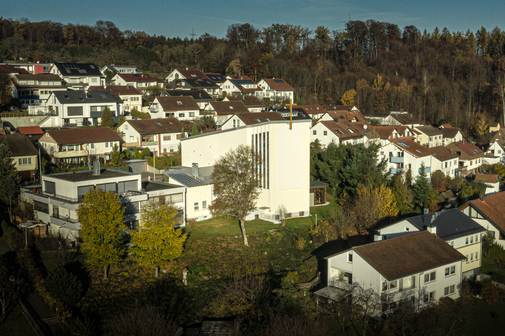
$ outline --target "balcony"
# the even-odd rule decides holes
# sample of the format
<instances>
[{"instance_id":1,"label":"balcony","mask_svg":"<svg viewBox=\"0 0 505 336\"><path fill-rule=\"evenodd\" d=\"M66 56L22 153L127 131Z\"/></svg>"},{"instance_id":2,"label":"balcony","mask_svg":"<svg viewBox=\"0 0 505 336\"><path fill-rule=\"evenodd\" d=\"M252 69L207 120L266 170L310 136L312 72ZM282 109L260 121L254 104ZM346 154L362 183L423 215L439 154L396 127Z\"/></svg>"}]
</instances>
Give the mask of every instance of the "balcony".
<instances>
[{"instance_id":1,"label":"balcony","mask_svg":"<svg viewBox=\"0 0 505 336\"><path fill-rule=\"evenodd\" d=\"M403 163L404 161L404 157L398 157L390 156L389 158L389 162L392 163Z\"/></svg>"},{"instance_id":2,"label":"balcony","mask_svg":"<svg viewBox=\"0 0 505 336\"><path fill-rule=\"evenodd\" d=\"M424 171L426 174L430 174L431 172L431 167L426 167L425 166ZM421 169L419 169L419 174L421 173Z\"/></svg>"},{"instance_id":3,"label":"balcony","mask_svg":"<svg viewBox=\"0 0 505 336\"><path fill-rule=\"evenodd\" d=\"M75 224L79 223L77 219L70 218L66 216L63 216L54 214L50 216L50 222L59 226L64 226L70 224Z\"/></svg>"},{"instance_id":4,"label":"balcony","mask_svg":"<svg viewBox=\"0 0 505 336\"><path fill-rule=\"evenodd\" d=\"M22 95L17 97L19 98L17 99L22 100L37 100L39 99L39 95Z\"/></svg>"},{"instance_id":5,"label":"balcony","mask_svg":"<svg viewBox=\"0 0 505 336\"><path fill-rule=\"evenodd\" d=\"M403 173L403 169L399 168L391 168L390 171L391 174L399 174Z\"/></svg>"},{"instance_id":6,"label":"balcony","mask_svg":"<svg viewBox=\"0 0 505 336\"><path fill-rule=\"evenodd\" d=\"M68 158L77 157L88 156L88 151L84 150L76 150L72 151L66 151L56 152L52 155L56 158Z\"/></svg>"},{"instance_id":7,"label":"balcony","mask_svg":"<svg viewBox=\"0 0 505 336\"><path fill-rule=\"evenodd\" d=\"M348 291L352 290L352 285L349 281L349 278L347 277L341 276L337 276L329 280L328 286L329 284L329 286L337 288Z\"/></svg>"},{"instance_id":8,"label":"balcony","mask_svg":"<svg viewBox=\"0 0 505 336\"><path fill-rule=\"evenodd\" d=\"M158 141L154 141L144 142L143 140L142 145L143 146L149 146L158 145L159 143Z\"/></svg>"}]
</instances>

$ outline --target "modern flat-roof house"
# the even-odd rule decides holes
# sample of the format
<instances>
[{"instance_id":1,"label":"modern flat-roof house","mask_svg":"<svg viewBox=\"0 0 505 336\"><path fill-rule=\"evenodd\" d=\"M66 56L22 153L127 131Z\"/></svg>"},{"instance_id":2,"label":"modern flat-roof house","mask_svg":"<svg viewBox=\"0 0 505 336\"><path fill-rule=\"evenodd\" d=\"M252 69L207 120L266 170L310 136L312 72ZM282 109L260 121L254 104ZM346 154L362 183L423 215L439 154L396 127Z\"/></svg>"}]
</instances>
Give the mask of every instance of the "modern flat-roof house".
<instances>
[{"instance_id":1,"label":"modern flat-roof house","mask_svg":"<svg viewBox=\"0 0 505 336\"><path fill-rule=\"evenodd\" d=\"M58 75L52 74L17 74L12 77L12 94L14 98L19 99L23 108L27 108L29 106L36 106L47 100L50 95L53 91L66 91L67 89L66 85L62 83L62 79Z\"/></svg>"},{"instance_id":2,"label":"modern flat-roof house","mask_svg":"<svg viewBox=\"0 0 505 336\"><path fill-rule=\"evenodd\" d=\"M310 199L309 144L309 137L310 120L294 120L291 129L288 121L283 118L281 120L273 120L244 125L229 129L199 135L181 139L182 161L182 166L187 167L187 174L197 175L191 171L193 167L203 167L198 169L208 169L207 175L197 171L198 176L210 176L213 165L220 157L240 145L246 145L250 146L263 157L263 162L258 168L261 174L260 185L260 195L255 209L246 219L260 218L269 221L276 222L280 221L281 207L285 207L288 218L309 216ZM200 199L206 201L208 206L214 198L210 187L203 189ZM169 182L173 184L173 175L180 172L165 172L169 177ZM193 205L188 201L187 205L190 209ZM198 210L202 205L198 203ZM190 192L188 188L188 199Z\"/></svg>"},{"instance_id":3,"label":"modern flat-roof house","mask_svg":"<svg viewBox=\"0 0 505 336\"><path fill-rule=\"evenodd\" d=\"M371 314L377 316L390 313L397 309L402 299L417 310L427 307L445 297L455 299L459 297L458 285L462 283L462 263L466 260L464 256L440 237L425 230L423 231L355 247L327 257L327 286L313 294L333 300L337 300L350 295L356 303L365 301Z\"/></svg>"},{"instance_id":4,"label":"modern flat-roof house","mask_svg":"<svg viewBox=\"0 0 505 336\"><path fill-rule=\"evenodd\" d=\"M282 79L278 78L273 78L269 79L265 78L258 82L257 86L260 90L255 93L260 99L267 98L271 100L278 100L282 101L286 100L290 102L294 100L294 88L290 86L287 82Z\"/></svg>"},{"instance_id":5,"label":"modern flat-roof house","mask_svg":"<svg viewBox=\"0 0 505 336\"><path fill-rule=\"evenodd\" d=\"M98 127L96 128L55 129L48 129L43 136L39 139L39 143L52 158L52 162L59 165L63 164L74 165L84 164L89 162L91 157L99 156L106 162L110 161L110 153L116 143L121 151L121 138L111 129L107 127Z\"/></svg>"},{"instance_id":6,"label":"modern flat-roof house","mask_svg":"<svg viewBox=\"0 0 505 336\"><path fill-rule=\"evenodd\" d=\"M482 255L482 240L486 230L471 218L462 213L459 209L449 209L444 211L421 215L410 217L396 223L383 225L377 228L377 233L375 236L375 241L384 240L417 232L426 230L440 237L466 257L465 261L462 265L462 273L463 279L470 279L475 280L475 276L480 274L481 261Z\"/></svg>"},{"instance_id":7,"label":"modern flat-roof house","mask_svg":"<svg viewBox=\"0 0 505 336\"><path fill-rule=\"evenodd\" d=\"M432 160L432 172L439 170L443 172L447 176L453 178L457 175L455 173L459 166L459 157L456 153L452 153L449 149L443 146L439 146L435 147L431 147L430 150L435 153Z\"/></svg>"},{"instance_id":8,"label":"modern flat-roof house","mask_svg":"<svg viewBox=\"0 0 505 336\"><path fill-rule=\"evenodd\" d=\"M200 115L200 107L192 96L165 96L161 97L156 97L151 105L150 114L152 119L169 118L175 118L182 121L185 120L192 120L197 119Z\"/></svg>"},{"instance_id":9,"label":"modern flat-roof house","mask_svg":"<svg viewBox=\"0 0 505 336\"><path fill-rule=\"evenodd\" d=\"M34 174L37 173L38 165L38 152L30 139L26 135L22 134L0 135L0 146L2 146L5 139L12 154L12 161L18 172L20 178L25 181L33 180L35 178Z\"/></svg>"},{"instance_id":10,"label":"modern flat-roof house","mask_svg":"<svg viewBox=\"0 0 505 336\"><path fill-rule=\"evenodd\" d=\"M183 124L178 120L174 118L165 118L161 119L127 120L117 128L122 135L124 143L123 147L144 148L148 148L153 154L155 151L157 156L170 154L177 151L180 141L181 131L183 128Z\"/></svg>"},{"instance_id":11,"label":"modern flat-roof house","mask_svg":"<svg viewBox=\"0 0 505 336\"><path fill-rule=\"evenodd\" d=\"M105 90L111 93L112 96L118 96L123 102L123 109L125 112L129 112L132 110L142 111L142 93L137 89L133 86L128 85L124 86L114 85L106 85L104 86L91 86L88 90Z\"/></svg>"},{"instance_id":12,"label":"modern flat-roof house","mask_svg":"<svg viewBox=\"0 0 505 336\"><path fill-rule=\"evenodd\" d=\"M127 172L109 169L100 169L95 160L93 170L54 174L42 175L42 185L21 187L21 198L33 204L36 218L42 222L48 224L48 233L73 241L77 240L81 227L76 214L80 204L84 199L84 195L92 189L99 189L112 192L119 196L119 200L125 208L125 222L129 223L130 227L134 227L140 219L140 203L148 200L149 195L142 191L141 175Z\"/></svg>"},{"instance_id":13,"label":"modern flat-roof house","mask_svg":"<svg viewBox=\"0 0 505 336\"><path fill-rule=\"evenodd\" d=\"M459 167L456 172L456 175L460 175L465 176L478 173L479 169L483 162L484 154L482 150L473 144L467 141L463 140L464 141L454 142L446 146L452 153L456 153L459 157Z\"/></svg>"},{"instance_id":14,"label":"modern flat-roof house","mask_svg":"<svg viewBox=\"0 0 505 336\"><path fill-rule=\"evenodd\" d=\"M148 201L155 200L163 204L172 206L177 209L178 213L179 222L178 226L185 226L186 220L185 212L186 204L186 188L176 185L163 182L153 181L142 181L142 192L148 193ZM141 201L140 205L142 209L142 207L145 201ZM136 223L132 223L134 228Z\"/></svg>"},{"instance_id":15,"label":"modern flat-roof house","mask_svg":"<svg viewBox=\"0 0 505 336\"><path fill-rule=\"evenodd\" d=\"M51 74L55 74L64 80L68 88L75 90L85 90L89 86L96 86L105 85L105 76L103 76L99 69L95 64L89 63L63 63L57 62L51 67L50 72Z\"/></svg>"},{"instance_id":16,"label":"modern flat-roof house","mask_svg":"<svg viewBox=\"0 0 505 336\"><path fill-rule=\"evenodd\" d=\"M83 91L54 91L50 96L45 103L45 109L50 116L39 126L44 127L79 126L98 125L101 123L101 114L107 106L114 116L117 121L123 112L123 102L119 96L113 96L108 90L88 90L87 92Z\"/></svg>"},{"instance_id":17,"label":"modern flat-roof house","mask_svg":"<svg viewBox=\"0 0 505 336\"><path fill-rule=\"evenodd\" d=\"M505 214L502 209L505 207L505 192L500 192L495 194L490 195L477 199L468 202L459 207L460 210L488 231L495 240L495 243L500 245L505 248Z\"/></svg>"}]
</instances>

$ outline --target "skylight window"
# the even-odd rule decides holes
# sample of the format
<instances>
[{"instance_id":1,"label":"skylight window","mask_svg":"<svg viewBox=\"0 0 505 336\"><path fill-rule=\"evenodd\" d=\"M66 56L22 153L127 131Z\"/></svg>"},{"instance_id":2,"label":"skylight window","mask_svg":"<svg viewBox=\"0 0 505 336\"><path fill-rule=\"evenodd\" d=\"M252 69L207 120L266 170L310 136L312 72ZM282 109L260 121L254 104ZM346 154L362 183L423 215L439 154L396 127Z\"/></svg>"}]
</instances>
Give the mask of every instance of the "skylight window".
<instances>
[{"instance_id":1,"label":"skylight window","mask_svg":"<svg viewBox=\"0 0 505 336\"><path fill-rule=\"evenodd\" d=\"M228 106L230 107L228 108L233 110L234 109L233 106Z\"/></svg>"},{"instance_id":2,"label":"skylight window","mask_svg":"<svg viewBox=\"0 0 505 336\"><path fill-rule=\"evenodd\" d=\"M162 126L162 124L158 122L156 122L156 125L161 126Z\"/></svg>"},{"instance_id":3,"label":"skylight window","mask_svg":"<svg viewBox=\"0 0 505 336\"><path fill-rule=\"evenodd\" d=\"M84 69L79 69L79 71L78 69L79 73L85 74L88 72Z\"/></svg>"},{"instance_id":4,"label":"skylight window","mask_svg":"<svg viewBox=\"0 0 505 336\"><path fill-rule=\"evenodd\" d=\"M95 66L94 65L90 65L91 70L92 69L95 69Z\"/></svg>"},{"instance_id":5,"label":"skylight window","mask_svg":"<svg viewBox=\"0 0 505 336\"><path fill-rule=\"evenodd\" d=\"M350 128L346 129L351 133L354 133L354 131Z\"/></svg>"},{"instance_id":6,"label":"skylight window","mask_svg":"<svg viewBox=\"0 0 505 336\"><path fill-rule=\"evenodd\" d=\"M182 105L182 101L177 101L178 106L179 105Z\"/></svg>"},{"instance_id":7,"label":"skylight window","mask_svg":"<svg viewBox=\"0 0 505 336\"><path fill-rule=\"evenodd\" d=\"M417 149L414 150L418 153L421 154L421 152Z\"/></svg>"},{"instance_id":8,"label":"skylight window","mask_svg":"<svg viewBox=\"0 0 505 336\"><path fill-rule=\"evenodd\" d=\"M70 99L71 98L67 95L64 95L65 100L66 99Z\"/></svg>"},{"instance_id":9,"label":"skylight window","mask_svg":"<svg viewBox=\"0 0 505 336\"><path fill-rule=\"evenodd\" d=\"M340 119L345 119L345 117L344 116L340 116L339 115Z\"/></svg>"},{"instance_id":10,"label":"skylight window","mask_svg":"<svg viewBox=\"0 0 505 336\"><path fill-rule=\"evenodd\" d=\"M403 142L398 142L399 145L403 147L409 147L409 145Z\"/></svg>"},{"instance_id":11,"label":"skylight window","mask_svg":"<svg viewBox=\"0 0 505 336\"><path fill-rule=\"evenodd\" d=\"M255 120L258 122L261 122L260 119L256 118Z\"/></svg>"},{"instance_id":12,"label":"skylight window","mask_svg":"<svg viewBox=\"0 0 505 336\"><path fill-rule=\"evenodd\" d=\"M266 121L270 121L270 119L269 118L265 118Z\"/></svg>"},{"instance_id":13,"label":"skylight window","mask_svg":"<svg viewBox=\"0 0 505 336\"><path fill-rule=\"evenodd\" d=\"M100 96L104 99L106 99L108 97L104 94L100 94Z\"/></svg>"}]
</instances>

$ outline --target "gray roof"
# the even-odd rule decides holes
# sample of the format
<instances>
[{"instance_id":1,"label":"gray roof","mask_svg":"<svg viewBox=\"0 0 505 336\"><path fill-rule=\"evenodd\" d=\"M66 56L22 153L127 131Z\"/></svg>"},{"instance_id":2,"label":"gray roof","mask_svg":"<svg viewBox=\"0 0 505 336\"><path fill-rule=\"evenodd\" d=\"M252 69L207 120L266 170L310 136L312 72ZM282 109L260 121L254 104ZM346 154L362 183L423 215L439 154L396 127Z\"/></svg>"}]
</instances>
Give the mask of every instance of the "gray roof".
<instances>
[{"instance_id":1,"label":"gray roof","mask_svg":"<svg viewBox=\"0 0 505 336\"><path fill-rule=\"evenodd\" d=\"M155 191L172 189L177 188L181 188L181 186L167 183L166 182L150 181L142 181L142 188L147 192Z\"/></svg>"},{"instance_id":2,"label":"gray roof","mask_svg":"<svg viewBox=\"0 0 505 336\"><path fill-rule=\"evenodd\" d=\"M166 171L164 173L165 175L183 185L187 187L194 187L213 184L213 182L210 177L214 167L210 166L211 167L198 167L198 177L193 176L192 172L192 168L180 169L182 170Z\"/></svg>"},{"instance_id":3,"label":"gray roof","mask_svg":"<svg viewBox=\"0 0 505 336\"><path fill-rule=\"evenodd\" d=\"M96 76L103 77L102 73L101 73L99 68L95 64L89 63L55 63L54 66L56 66L60 73L62 77L68 77L79 76L79 77Z\"/></svg>"},{"instance_id":4,"label":"gray roof","mask_svg":"<svg viewBox=\"0 0 505 336\"><path fill-rule=\"evenodd\" d=\"M312 119L302 108L293 108L293 117L292 115L293 120L297 120ZM288 120L290 119L290 109L278 109L277 112L281 114L281 116ZM325 111L321 111L322 114Z\"/></svg>"},{"instance_id":5,"label":"gray roof","mask_svg":"<svg viewBox=\"0 0 505 336\"><path fill-rule=\"evenodd\" d=\"M100 169L100 175L93 175L93 170L81 171L76 171L69 173L62 173L46 175L47 177L51 177L72 182L78 182L82 181L95 180L109 178L123 177L129 175L133 177L139 175L137 174L122 171L110 169Z\"/></svg>"},{"instance_id":6,"label":"gray roof","mask_svg":"<svg viewBox=\"0 0 505 336\"><path fill-rule=\"evenodd\" d=\"M311 189L316 188L325 188L329 186L327 183L320 181L310 181L310 187Z\"/></svg>"},{"instance_id":7,"label":"gray roof","mask_svg":"<svg viewBox=\"0 0 505 336\"><path fill-rule=\"evenodd\" d=\"M105 90L89 90L87 93L83 91L67 91L52 91L61 104L84 104L107 103L122 103L122 99L116 99L109 91Z\"/></svg>"},{"instance_id":8,"label":"gray roof","mask_svg":"<svg viewBox=\"0 0 505 336\"><path fill-rule=\"evenodd\" d=\"M427 229L430 225L434 225L436 228L436 234L444 240L449 240L486 231L487 230L477 223L458 209L450 209L448 210L412 217L405 219L421 231Z\"/></svg>"},{"instance_id":9,"label":"gray roof","mask_svg":"<svg viewBox=\"0 0 505 336\"><path fill-rule=\"evenodd\" d=\"M443 135L443 132L437 128L434 127L430 125L426 125L428 126L420 126L416 127L416 129L429 136L432 136Z\"/></svg>"},{"instance_id":10,"label":"gray roof","mask_svg":"<svg viewBox=\"0 0 505 336\"><path fill-rule=\"evenodd\" d=\"M160 95L163 96L192 96L197 102L200 101L214 101L214 100L206 91L202 90L166 90Z\"/></svg>"}]
</instances>

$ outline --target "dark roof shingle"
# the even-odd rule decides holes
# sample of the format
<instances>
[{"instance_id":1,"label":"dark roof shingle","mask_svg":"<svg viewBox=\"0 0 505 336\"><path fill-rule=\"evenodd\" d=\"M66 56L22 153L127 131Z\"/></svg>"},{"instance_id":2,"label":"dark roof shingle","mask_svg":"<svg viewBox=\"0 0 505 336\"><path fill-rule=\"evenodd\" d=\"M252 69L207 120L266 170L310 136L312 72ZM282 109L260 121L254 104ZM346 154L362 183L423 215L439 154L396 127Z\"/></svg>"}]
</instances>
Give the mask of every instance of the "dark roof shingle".
<instances>
[{"instance_id":1,"label":"dark roof shingle","mask_svg":"<svg viewBox=\"0 0 505 336\"><path fill-rule=\"evenodd\" d=\"M126 122L130 124L139 134L143 135L152 134L175 133L180 133L183 127L183 125L178 119L174 118L163 118L159 119L153 119L127 120Z\"/></svg>"},{"instance_id":2,"label":"dark roof shingle","mask_svg":"<svg viewBox=\"0 0 505 336\"><path fill-rule=\"evenodd\" d=\"M92 143L112 141L121 141L121 139L113 130L108 127L92 127L90 128L83 128L61 129L58 130L54 129L46 130L46 133L50 135L59 145L66 144L73 144ZM39 140L39 142L44 142L44 135Z\"/></svg>"}]
</instances>

